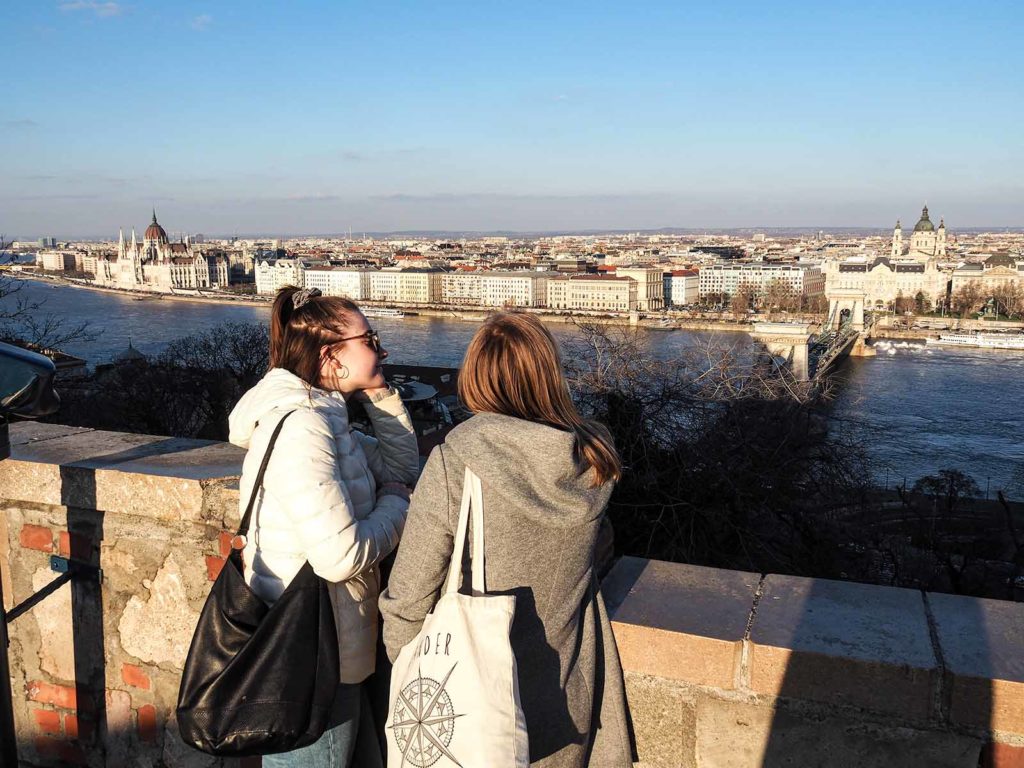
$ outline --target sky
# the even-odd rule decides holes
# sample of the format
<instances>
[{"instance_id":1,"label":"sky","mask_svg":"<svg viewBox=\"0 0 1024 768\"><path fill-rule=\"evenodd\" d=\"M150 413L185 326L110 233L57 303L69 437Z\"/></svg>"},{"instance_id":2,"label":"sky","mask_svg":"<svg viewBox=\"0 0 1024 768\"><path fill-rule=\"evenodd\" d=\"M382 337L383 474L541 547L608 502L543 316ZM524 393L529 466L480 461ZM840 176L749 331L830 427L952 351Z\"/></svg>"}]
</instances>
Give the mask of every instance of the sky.
<instances>
[{"instance_id":1,"label":"sky","mask_svg":"<svg viewBox=\"0 0 1024 768\"><path fill-rule=\"evenodd\" d=\"M9 237L116 237L118 227L144 229L154 207L168 232L278 235L401 230L549 231L729 227L891 227L898 217L912 226L924 203L951 227L1024 226L1024 81L1021 77L1024 4L1017 2L678 2L304 2L92 0L5 0L0 6L5 41L0 79L0 232Z\"/></svg>"}]
</instances>

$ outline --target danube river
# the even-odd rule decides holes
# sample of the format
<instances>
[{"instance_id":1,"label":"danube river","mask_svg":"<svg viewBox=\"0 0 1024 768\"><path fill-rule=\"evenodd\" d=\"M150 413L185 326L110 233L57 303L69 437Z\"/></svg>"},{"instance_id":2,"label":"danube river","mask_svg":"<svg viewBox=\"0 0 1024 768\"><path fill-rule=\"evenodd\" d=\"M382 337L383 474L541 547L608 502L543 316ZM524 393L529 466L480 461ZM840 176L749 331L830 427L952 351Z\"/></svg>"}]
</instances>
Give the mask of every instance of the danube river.
<instances>
[{"instance_id":1,"label":"danube river","mask_svg":"<svg viewBox=\"0 0 1024 768\"><path fill-rule=\"evenodd\" d=\"M916 345L880 352L876 357L849 359L837 370L839 381L830 429L848 431L863 440L883 468L877 481L893 486L945 467L962 468L974 477L982 491L1004 489L1014 498L1024 498L1024 378L1024 352L937 348ZM122 295L24 280L22 296L45 301L43 312L75 322L89 322L98 336L91 342L67 345L66 350L94 363L107 361L131 344L147 355L159 352L170 340L208 329L227 321L267 322L270 308L205 302L149 299L138 301ZM477 324L450 319L408 317L402 320L372 319L394 363L457 366ZM685 331L650 331L652 353L667 356L694 337ZM744 334L722 334L718 337L725 343L744 342ZM573 331L553 325L554 335L565 340Z\"/></svg>"}]
</instances>

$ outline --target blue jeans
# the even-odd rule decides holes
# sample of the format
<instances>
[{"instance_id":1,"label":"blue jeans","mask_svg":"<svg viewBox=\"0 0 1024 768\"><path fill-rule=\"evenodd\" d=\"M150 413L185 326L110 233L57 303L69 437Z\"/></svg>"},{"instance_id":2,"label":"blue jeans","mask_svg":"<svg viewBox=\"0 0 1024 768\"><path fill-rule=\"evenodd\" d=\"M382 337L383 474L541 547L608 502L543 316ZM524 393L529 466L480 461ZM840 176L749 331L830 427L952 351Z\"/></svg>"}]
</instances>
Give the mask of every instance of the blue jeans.
<instances>
[{"instance_id":1,"label":"blue jeans","mask_svg":"<svg viewBox=\"0 0 1024 768\"><path fill-rule=\"evenodd\" d=\"M315 743L289 752L263 756L262 761L263 768L349 768L353 765L363 768L381 768L382 764L367 697L361 684L340 684L337 692L327 730ZM359 755L357 761L352 761L358 735L361 729L366 737L360 740L361 751L370 753Z\"/></svg>"}]
</instances>

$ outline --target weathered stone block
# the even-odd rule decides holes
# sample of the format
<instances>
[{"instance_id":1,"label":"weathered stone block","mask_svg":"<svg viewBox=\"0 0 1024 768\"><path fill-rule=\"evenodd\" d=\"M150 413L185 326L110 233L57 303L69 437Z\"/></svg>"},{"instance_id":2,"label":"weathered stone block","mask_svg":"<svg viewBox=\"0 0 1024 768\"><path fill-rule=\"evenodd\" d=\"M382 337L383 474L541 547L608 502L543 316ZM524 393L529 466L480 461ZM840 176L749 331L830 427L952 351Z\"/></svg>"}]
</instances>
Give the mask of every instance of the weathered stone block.
<instances>
[{"instance_id":1,"label":"weathered stone block","mask_svg":"<svg viewBox=\"0 0 1024 768\"><path fill-rule=\"evenodd\" d=\"M774 710L767 706L702 697L697 702L697 765L701 768L774 768L785 766L798 768L976 768L981 743L974 739L941 732L881 726L844 717L807 719L782 708Z\"/></svg>"},{"instance_id":2,"label":"weathered stone block","mask_svg":"<svg viewBox=\"0 0 1024 768\"><path fill-rule=\"evenodd\" d=\"M947 670L947 683L950 687L950 719L958 725L1024 735L1024 605L1014 602L940 594L929 594L928 598L935 622L937 635Z\"/></svg>"},{"instance_id":3,"label":"weathered stone block","mask_svg":"<svg viewBox=\"0 0 1024 768\"><path fill-rule=\"evenodd\" d=\"M727 689L735 687L735 671L759 575L628 557L622 557L602 584L602 591L609 606L616 638L624 668L636 673Z\"/></svg>"},{"instance_id":4,"label":"weathered stone block","mask_svg":"<svg viewBox=\"0 0 1024 768\"><path fill-rule=\"evenodd\" d=\"M751 689L759 693L836 704L855 705L912 720L927 720L934 712L939 675L921 594L912 590L817 579L770 575L763 584L762 595L752 628L750 660Z\"/></svg>"},{"instance_id":5,"label":"weathered stone block","mask_svg":"<svg viewBox=\"0 0 1024 768\"><path fill-rule=\"evenodd\" d=\"M38 424L20 423L12 426L12 457L0 463L0 484L6 498L43 504L72 506L168 520L203 519L204 485L210 481L238 477L245 451L225 443L88 430L37 440L31 439Z\"/></svg>"},{"instance_id":6,"label":"weathered stone block","mask_svg":"<svg viewBox=\"0 0 1024 768\"><path fill-rule=\"evenodd\" d=\"M153 664L167 664L177 669L183 668L189 645L200 614L190 606L185 585L187 578L204 578L191 575L183 570L173 552L167 558L151 583L144 582L145 590L142 595L134 595L129 599L118 625L121 646L134 657Z\"/></svg>"},{"instance_id":7,"label":"weathered stone block","mask_svg":"<svg viewBox=\"0 0 1024 768\"><path fill-rule=\"evenodd\" d=\"M693 695L677 682L630 673L625 676L627 697L633 722L640 768L695 768L695 736L696 722Z\"/></svg>"},{"instance_id":8,"label":"weathered stone block","mask_svg":"<svg viewBox=\"0 0 1024 768\"><path fill-rule=\"evenodd\" d=\"M29 615L36 621L40 635L39 661L41 669L56 678L74 683L76 677L72 612L71 584L65 584L32 609ZM37 592L55 579L57 575L47 567L36 570L32 578L33 592Z\"/></svg>"}]
</instances>

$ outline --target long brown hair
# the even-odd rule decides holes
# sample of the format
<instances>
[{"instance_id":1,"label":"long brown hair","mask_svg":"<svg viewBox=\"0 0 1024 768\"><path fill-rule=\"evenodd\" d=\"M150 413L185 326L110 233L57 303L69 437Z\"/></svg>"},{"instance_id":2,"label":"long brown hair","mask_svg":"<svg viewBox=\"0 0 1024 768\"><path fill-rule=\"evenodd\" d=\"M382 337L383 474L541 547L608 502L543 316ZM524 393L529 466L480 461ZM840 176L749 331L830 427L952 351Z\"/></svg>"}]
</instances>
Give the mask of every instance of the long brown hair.
<instances>
[{"instance_id":1,"label":"long brown hair","mask_svg":"<svg viewBox=\"0 0 1024 768\"><path fill-rule=\"evenodd\" d=\"M470 411L497 413L544 424L575 433L574 458L581 474L593 468L595 487L621 477L621 463L608 430L601 424L583 419L572 400L563 372L558 346L548 330L533 315L517 312L501 312L490 316L472 338L466 352L458 382L459 398Z\"/></svg>"},{"instance_id":2,"label":"long brown hair","mask_svg":"<svg viewBox=\"0 0 1024 768\"><path fill-rule=\"evenodd\" d=\"M295 309L293 296L301 290L294 286L285 286L278 291L273 304L270 334L269 357L270 368L282 368L291 372L313 387L320 387L320 347L340 341L346 335L345 330L349 324L351 315L360 311L354 302L344 297L322 296L311 296L299 309Z\"/></svg>"}]
</instances>

